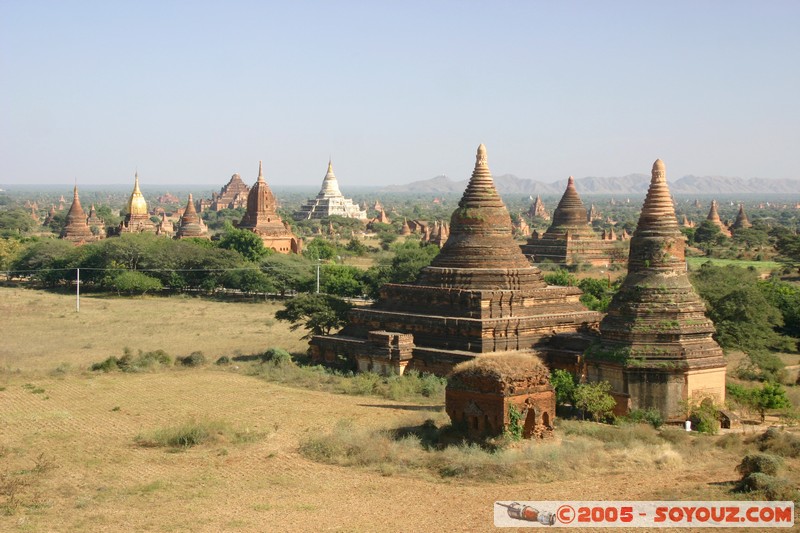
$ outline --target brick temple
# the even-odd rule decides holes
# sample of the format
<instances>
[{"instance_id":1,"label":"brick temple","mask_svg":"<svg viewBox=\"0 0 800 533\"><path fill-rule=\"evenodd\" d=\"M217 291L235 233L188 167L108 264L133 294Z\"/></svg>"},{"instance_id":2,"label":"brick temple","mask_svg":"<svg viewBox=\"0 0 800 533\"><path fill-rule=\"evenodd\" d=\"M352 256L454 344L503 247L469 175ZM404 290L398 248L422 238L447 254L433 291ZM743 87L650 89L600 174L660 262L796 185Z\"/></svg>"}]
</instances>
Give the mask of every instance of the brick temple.
<instances>
[{"instance_id":1,"label":"brick temple","mask_svg":"<svg viewBox=\"0 0 800 533\"><path fill-rule=\"evenodd\" d=\"M89 224L87 216L81 205L77 185L75 185L74 190L73 202L66 216L66 222L59 237L77 244L81 244L98 240L103 237L93 233Z\"/></svg>"},{"instance_id":2,"label":"brick temple","mask_svg":"<svg viewBox=\"0 0 800 533\"><path fill-rule=\"evenodd\" d=\"M294 235L288 225L283 222L277 211L277 202L263 175L262 161L259 161L259 169L257 181L250 190L247 199L247 211L238 225L239 228L251 231L261 237L265 247L270 248L279 253L300 253L302 248L302 240Z\"/></svg>"},{"instance_id":3,"label":"brick temple","mask_svg":"<svg viewBox=\"0 0 800 533\"><path fill-rule=\"evenodd\" d=\"M511 218L495 187L487 162L486 149L482 144L478 149L474 171L457 209L452 214L447 242L430 266L423 268L416 282L407 284L387 284L381 288L379 298L371 307L352 309L349 323L338 335L314 336L310 343L310 353L316 361L334 364L342 359L364 370L391 370L402 373L407 367L444 376L457 364L488 353L516 353L533 356L538 343L554 334L587 330L596 327L602 315L586 309L579 301L581 291L574 287L549 286L544 282L541 271L528 261L513 238Z\"/></svg>"},{"instance_id":4,"label":"brick temple","mask_svg":"<svg viewBox=\"0 0 800 533\"><path fill-rule=\"evenodd\" d=\"M685 260L685 239L680 230L666 180L665 164L658 159L653 165L651 182L636 229L631 239L627 275L619 291L612 300L607 314L600 324L601 338L586 350L586 376L589 381L610 381L618 405L618 412L624 413L631 409L657 408L667 419L680 420L686 416L685 402L710 398L716 403L724 402L726 365L721 347L713 340L714 325L705 315L705 305L690 283Z\"/></svg>"},{"instance_id":5,"label":"brick temple","mask_svg":"<svg viewBox=\"0 0 800 533\"><path fill-rule=\"evenodd\" d=\"M731 238L732 234L729 228L722 222L720 217L718 213L717 204L716 200L712 200L707 219L709 221L714 225L718 227L723 235Z\"/></svg>"},{"instance_id":6,"label":"brick temple","mask_svg":"<svg viewBox=\"0 0 800 533\"><path fill-rule=\"evenodd\" d=\"M587 211L575 187L574 178L570 175L565 192L553 213L551 224L544 234L535 233L522 247L523 252L537 263L548 261L558 264L568 265L584 262L597 266L608 266L616 255L617 245L613 240L603 239L594 231L587 219Z\"/></svg>"}]
</instances>

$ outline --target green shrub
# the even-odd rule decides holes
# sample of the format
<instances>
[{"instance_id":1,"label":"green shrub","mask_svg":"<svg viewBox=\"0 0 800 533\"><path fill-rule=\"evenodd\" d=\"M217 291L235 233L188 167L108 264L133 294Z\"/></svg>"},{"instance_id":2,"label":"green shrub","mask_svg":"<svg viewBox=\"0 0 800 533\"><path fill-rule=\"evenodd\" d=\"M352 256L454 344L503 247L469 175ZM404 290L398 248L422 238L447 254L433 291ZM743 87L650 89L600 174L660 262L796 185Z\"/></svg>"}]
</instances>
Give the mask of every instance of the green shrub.
<instances>
[{"instance_id":1,"label":"green shrub","mask_svg":"<svg viewBox=\"0 0 800 533\"><path fill-rule=\"evenodd\" d=\"M286 350L279 348L270 348L262 354L261 359L262 363L270 363L275 366L281 366L291 364L293 363L291 354Z\"/></svg>"},{"instance_id":2,"label":"green shrub","mask_svg":"<svg viewBox=\"0 0 800 533\"><path fill-rule=\"evenodd\" d=\"M152 370L157 367L164 367L172 364L172 358L162 349L146 352L139 350L138 355L134 357L130 348L126 347L123 350L123 356L119 358L112 356L101 362L92 364L90 368L93 371L100 371L107 372L119 370L125 372L140 372L148 370Z\"/></svg>"},{"instance_id":3,"label":"green shrub","mask_svg":"<svg viewBox=\"0 0 800 533\"><path fill-rule=\"evenodd\" d=\"M185 357L178 357L176 360L176 364L189 367L197 367L206 364L206 359L203 353L199 351L196 351Z\"/></svg>"},{"instance_id":4,"label":"green shrub","mask_svg":"<svg viewBox=\"0 0 800 533\"><path fill-rule=\"evenodd\" d=\"M221 356L216 360L215 364L218 365L226 365L230 364L231 360L230 357L226 356Z\"/></svg>"},{"instance_id":5,"label":"green shrub","mask_svg":"<svg viewBox=\"0 0 800 533\"><path fill-rule=\"evenodd\" d=\"M657 429L663 425L663 418L660 412L654 408L649 408L645 410L639 409L630 411L628 415L625 418L629 421L635 423L648 423Z\"/></svg>"},{"instance_id":6,"label":"green shrub","mask_svg":"<svg viewBox=\"0 0 800 533\"><path fill-rule=\"evenodd\" d=\"M714 435L718 433L720 426L718 418L718 410L711 402L703 402L698 405L692 407L690 413L689 418L692 423L694 429L699 432Z\"/></svg>"},{"instance_id":7,"label":"green shrub","mask_svg":"<svg viewBox=\"0 0 800 533\"><path fill-rule=\"evenodd\" d=\"M754 453L745 456L735 470L744 478L754 473L759 473L771 475L775 475L783 465L783 460L779 457L771 454L763 453Z\"/></svg>"}]
</instances>

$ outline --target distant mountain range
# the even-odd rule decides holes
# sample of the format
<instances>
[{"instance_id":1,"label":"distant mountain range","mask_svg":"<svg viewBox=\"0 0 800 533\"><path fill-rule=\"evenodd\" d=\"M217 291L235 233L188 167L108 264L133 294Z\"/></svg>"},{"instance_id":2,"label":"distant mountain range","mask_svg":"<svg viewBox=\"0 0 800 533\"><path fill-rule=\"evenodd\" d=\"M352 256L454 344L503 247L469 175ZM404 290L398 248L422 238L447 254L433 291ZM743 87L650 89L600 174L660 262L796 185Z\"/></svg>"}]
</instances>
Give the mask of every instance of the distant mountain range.
<instances>
[{"instance_id":1,"label":"distant mountain range","mask_svg":"<svg viewBox=\"0 0 800 533\"><path fill-rule=\"evenodd\" d=\"M671 191L675 195L714 195L749 194L790 194L794 196L800 195L800 180L726 177L722 176L697 176L689 175L668 183ZM640 174L630 174L622 177L586 177L576 179L576 188L580 194L593 195L626 195L643 196L649 188L650 175ZM563 194L566 187L566 179L548 183L521 178L510 174L504 174L493 178L500 194L514 194L556 196ZM394 185L383 188L380 192L447 194L460 193L465 189L468 180L454 181L445 176L441 175L430 179L418 181L403 185Z\"/></svg>"}]
</instances>

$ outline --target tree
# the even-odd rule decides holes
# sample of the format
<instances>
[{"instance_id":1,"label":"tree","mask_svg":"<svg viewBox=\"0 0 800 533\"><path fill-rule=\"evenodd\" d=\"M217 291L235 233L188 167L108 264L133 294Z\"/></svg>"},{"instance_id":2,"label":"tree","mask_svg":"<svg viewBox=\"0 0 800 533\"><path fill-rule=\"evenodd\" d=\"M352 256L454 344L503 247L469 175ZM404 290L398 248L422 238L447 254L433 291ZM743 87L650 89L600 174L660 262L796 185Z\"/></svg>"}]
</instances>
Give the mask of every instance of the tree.
<instances>
[{"instance_id":1,"label":"tree","mask_svg":"<svg viewBox=\"0 0 800 533\"><path fill-rule=\"evenodd\" d=\"M229 224L225 224L225 232L217 245L221 248L234 250L240 253L246 259L250 261L257 261L272 252L266 249L262 240L258 235L248 230L236 228Z\"/></svg>"},{"instance_id":2,"label":"tree","mask_svg":"<svg viewBox=\"0 0 800 533\"><path fill-rule=\"evenodd\" d=\"M363 281L364 271L353 266L332 264L327 264L322 266L320 287L321 291L325 293L342 297L358 297L363 295L365 291L365 287Z\"/></svg>"},{"instance_id":3,"label":"tree","mask_svg":"<svg viewBox=\"0 0 800 533\"><path fill-rule=\"evenodd\" d=\"M590 309L595 311L606 312L614 294L619 288L619 281L609 287L609 283L607 279L585 278L578 281L578 286L584 293L580 298L581 302Z\"/></svg>"},{"instance_id":4,"label":"tree","mask_svg":"<svg viewBox=\"0 0 800 533\"><path fill-rule=\"evenodd\" d=\"M761 422L764 423L767 410L787 408L792 406L784 388L779 383L765 382L760 389L754 389L752 396L752 405L759 413L761 418Z\"/></svg>"},{"instance_id":5,"label":"tree","mask_svg":"<svg viewBox=\"0 0 800 533\"><path fill-rule=\"evenodd\" d=\"M13 236L18 236L28 232L34 228L35 223L29 211L21 208L13 208L15 209L0 210L0 236L4 237Z\"/></svg>"},{"instance_id":6,"label":"tree","mask_svg":"<svg viewBox=\"0 0 800 533\"><path fill-rule=\"evenodd\" d=\"M554 388L556 397L556 405L561 406L568 404L575 405L575 392L577 384L576 385L575 377L570 372L559 369L555 369L551 376L551 384Z\"/></svg>"},{"instance_id":7,"label":"tree","mask_svg":"<svg viewBox=\"0 0 800 533\"><path fill-rule=\"evenodd\" d=\"M288 291L310 290L314 278L312 270L312 265L308 260L301 256L294 254L274 254L264 258L261 262L262 271L270 278L277 291L284 297Z\"/></svg>"},{"instance_id":8,"label":"tree","mask_svg":"<svg viewBox=\"0 0 800 533\"><path fill-rule=\"evenodd\" d=\"M574 394L575 402L575 407L590 413L592 416L593 420L597 422L611 414L616 404L615 400L609 393L611 390L611 383L604 381L601 382L580 384L576 386Z\"/></svg>"},{"instance_id":9,"label":"tree","mask_svg":"<svg viewBox=\"0 0 800 533\"><path fill-rule=\"evenodd\" d=\"M701 297L706 301L708 309L707 315L714 322L717 329L716 338L722 347L740 349L747 352L764 351L771 349L793 349L795 343L790 339L779 334L776 330L784 325L783 318L780 310L767 300L759 286L759 279L756 271L732 266L719 267L707 262L691 275L691 280Z\"/></svg>"},{"instance_id":10,"label":"tree","mask_svg":"<svg viewBox=\"0 0 800 533\"><path fill-rule=\"evenodd\" d=\"M284 308L275 313L276 319L291 322L290 330L294 331L302 326L309 331L303 338L309 338L314 335L328 335L332 330L340 328L347 324L348 314L352 307L348 302L333 296L322 294L301 294L284 303Z\"/></svg>"},{"instance_id":11,"label":"tree","mask_svg":"<svg viewBox=\"0 0 800 533\"><path fill-rule=\"evenodd\" d=\"M334 258L338 255L337 248L330 242L321 238L316 238L306 245L302 254L309 258L317 260L329 260Z\"/></svg>"},{"instance_id":12,"label":"tree","mask_svg":"<svg viewBox=\"0 0 800 533\"><path fill-rule=\"evenodd\" d=\"M705 219L695 230L694 235L694 242L700 244L710 244L708 245L720 244L724 242L726 238L721 232L720 228L710 221Z\"/></svg>"},{"instance_id":13,"label":"tree","mask_svg":"<svg viewBox=\"0 0 800 533\"><path fill-rule=\"evenodd\" d=\"M149 291L156 291L162 288L161 282L157 279L137 271L124 271L108 278L108 288L117 291L118 293L139 294L143 294Z\"/></svg>"}]
</instances>

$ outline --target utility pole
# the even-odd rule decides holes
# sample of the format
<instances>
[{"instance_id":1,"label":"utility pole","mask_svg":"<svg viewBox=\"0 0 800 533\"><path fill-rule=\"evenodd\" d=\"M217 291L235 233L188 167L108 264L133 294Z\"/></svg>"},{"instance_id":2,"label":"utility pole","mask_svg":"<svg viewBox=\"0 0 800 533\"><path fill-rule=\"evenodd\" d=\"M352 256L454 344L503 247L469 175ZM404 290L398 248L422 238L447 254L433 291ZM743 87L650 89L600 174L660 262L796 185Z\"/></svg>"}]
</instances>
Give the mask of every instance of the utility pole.
<instances>
[{"instance_id":1,"label":"utility pole","mask_svg":"<svg viewBox=\"0 0 800 533\"><path fill-rule=\"evenodd\" d=\"M76 312L80 313L80 268L76 268Z\"/></svg>"}]
</instances>

